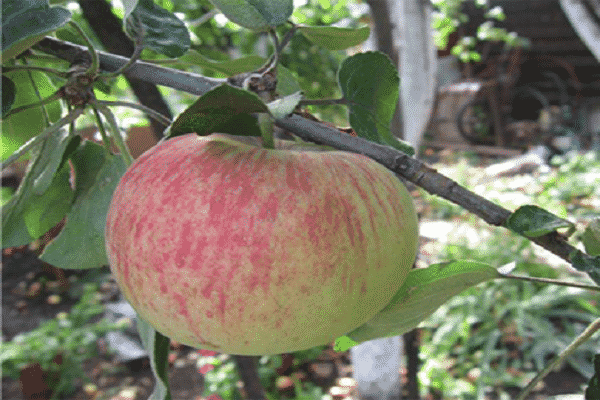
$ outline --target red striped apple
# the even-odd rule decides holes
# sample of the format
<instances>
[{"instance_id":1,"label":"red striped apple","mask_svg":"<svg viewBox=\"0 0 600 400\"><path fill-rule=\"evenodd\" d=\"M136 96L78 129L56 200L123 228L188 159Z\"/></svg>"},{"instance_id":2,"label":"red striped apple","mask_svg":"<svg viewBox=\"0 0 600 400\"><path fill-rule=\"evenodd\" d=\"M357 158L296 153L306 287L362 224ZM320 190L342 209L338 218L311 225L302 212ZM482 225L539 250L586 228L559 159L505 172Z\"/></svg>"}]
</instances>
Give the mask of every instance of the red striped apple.
<instances>
[{"instance_id":1,"label":"red striped apple","mask_svg":"<svg viewBox=\"0 0 600 400\"><path fill-rule=\"evenodd\" d=\"M363 324L386 306L405 280L416 256L418 232L416 213L409 193L393 173L366 156L338 151L308 151L293 149L292 142L277 142L277 149L266 149L228 135L216 134L204 137L189 133L160 143L139 157L126 172L115 190L108 213L105 235L111 269L124 295L141 317L164 335L187 345L237 355L261 355L291 352L325 344Z\"/></svg>"}]
</instances>

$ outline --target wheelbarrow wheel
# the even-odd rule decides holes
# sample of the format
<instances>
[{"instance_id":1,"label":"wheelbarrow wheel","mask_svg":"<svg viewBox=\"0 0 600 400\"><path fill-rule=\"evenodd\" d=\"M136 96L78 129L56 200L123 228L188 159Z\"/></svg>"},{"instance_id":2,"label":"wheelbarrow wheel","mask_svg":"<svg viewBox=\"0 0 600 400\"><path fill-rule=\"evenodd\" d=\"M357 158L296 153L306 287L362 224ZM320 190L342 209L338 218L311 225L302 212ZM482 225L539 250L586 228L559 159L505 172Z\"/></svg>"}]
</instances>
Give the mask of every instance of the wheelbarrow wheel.
<instances>
[{"instance_id":1,"label":"wheelbarrow wheel","mask_svg":"<svg viewBox=\"0 0 600 400\"><path fill-rule=\"evenodd\" d=\"M458 111L456 119L456 125L461 136L467 141L472 144L494 144L494 129L492 115L490 106L487 100L483 96L472 100L464 104Z\"/></svg>"}]
</instances>

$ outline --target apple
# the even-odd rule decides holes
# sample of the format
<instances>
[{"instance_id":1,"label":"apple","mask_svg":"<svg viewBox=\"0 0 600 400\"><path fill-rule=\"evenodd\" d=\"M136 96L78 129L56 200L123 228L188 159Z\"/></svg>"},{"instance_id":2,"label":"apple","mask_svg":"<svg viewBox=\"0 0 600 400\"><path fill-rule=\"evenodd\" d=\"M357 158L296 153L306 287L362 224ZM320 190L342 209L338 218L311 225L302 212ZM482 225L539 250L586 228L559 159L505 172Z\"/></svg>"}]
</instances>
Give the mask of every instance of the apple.
<instances>
[{"instance_id":1,"label":"apple","mask_svg":"<svg viewBox=\"0 0 600 400\"><path fill-rule=\"evenodd\" d=\"M124 174L113 195L107 217L105 233L107 253L112 272L125 297L142 318L164 335L189 346L240 355L265 355L297 351L325 344L363 324L386 306L405 280L416 258L418 229L415 209L407 189L393 173L366 156L340 151L324 151L319 145L300 150L292 142L278 141L276 150L253 145L254 140L216 133L205 137L188 134L164 141L141 155Z\"/></svg>"}]
</instances>

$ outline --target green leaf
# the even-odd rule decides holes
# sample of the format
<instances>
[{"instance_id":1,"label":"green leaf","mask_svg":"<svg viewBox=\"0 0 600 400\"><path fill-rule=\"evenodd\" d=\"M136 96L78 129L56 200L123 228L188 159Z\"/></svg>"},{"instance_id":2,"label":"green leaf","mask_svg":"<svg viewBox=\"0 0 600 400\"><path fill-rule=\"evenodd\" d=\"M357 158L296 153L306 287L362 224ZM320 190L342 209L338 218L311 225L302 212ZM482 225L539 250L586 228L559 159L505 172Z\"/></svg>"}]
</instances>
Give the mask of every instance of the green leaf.
<instances>
[{"instance_id":1,"label":"green leaf","mask_svg":"<svg viewBox=\"0 0 600 400\"><path fill-rule=\"evenodd\" d=\"M517 233L527 237L539 237L562 228L574 229L574 224L555 215L535 205L524 205L513 212L506 222L506 227Z\"/></svg>"},{"instance_id":2,"label":"green leaf","mask_svg":"<svg viewBox=\"0 0 600 400\"><path fill-rule=\"evenodd\" d=\"M305 37L314 43L329 50L344 50L350 47L355 46L367 40L370 34L370 28L367 26L355 29L351 28L347 28L323 26L303 26L298 29Z\"/></svg>"},{"instance_id":3,"label":"green leaf","mask_svg":"<svg viewBox=\"0 0 600 400\"><path fill-rule=\"evenodd\" d=\"M59 7L49 7L48 0L2 0L2 49L1 62L4 63L20 54L31 47L42 39L48 34L56 30L66 24L71 18L71 13L66 9Z\"/></svg>"},{"instance_id":4,"label":"green leaf","mask_svg":"<svg viewBox=\"0 0 600 400\"><path fill-rule=\"evenodd\" d=\"M293 0L279 0L275 1L271 0L208 0L229 19L239 25L252 30L259 31L264 31L285 23L291 15L293 11Z\"/></svg>"},{"instance_id":5,"label":"green leaf","mask_svg":"<svg viewBox=\"0 0 600 400\"><path fill-rule=\"evenodd\" d=\"M595 400L600 399L600 354L596 354L594 357L594 368L595 372L590 380L585 392L585 400Z\"/></svg>"},{"instance_id":6,"label":"green leaf","mask_svg":"<svg viewBox=\"0 0 600 400\"><path fill-rule=\"evenodd\" d=\"M2 233L3 247L26 245L46 232L61 220L68 209L65 205L69 203L73 194L69 187L64 185L64 175L55 173L64 165L63 159L71 138L66 130L60 129L56 134L48 136L34 153L28 167L27 172L16 193L2 208ZM38 223L32 215L39 215L46 213L43 222ZM49 210L53 205L63 205L52 212L40 211L41 210ZM61 188L64 190L56 190L56 186Z\"/></svg>"},{"instance_id":7,"label":"green leaf","mask_svg":"<svg viewBox=\"0 0 600 400\"><path fill-rule=\"evenodd\" d=\"M67 221L59 236L50 243L40 257L44 261L63 269L80 269L97 268L108 264L105 248L104 235L106 217L114 189L126 169L125 161L118 155L111 155L102 146L86 140L71 157L76 176L74 202L67 216Z\"/></svg>"},{"instance_id":8,"label":"green leaf","mask_svg":"<svg viewBox=\"0 0 600 400\"><path fill-rule=\"evenodd\" d=\"M293 94L302 91L297 79L291 71L287 68L281 65L277 65L277 93L280 95L285 96Z\"/></svg>"},{"instance_id":9,"label":"green leaf","mask_svg":"<svg viewBox=\"0 0 600 400\"><path fill-rule=\"evenodd\" d=\"M168 382L168 356L170 343L170 339L158 332L148 323L138 315L136 324L143 346L147 350L150 357L151 366L156 382L154 390L149 399L150 400L171 400L171 395Z\"/></svg>"},{"instance_id":10,"label":"green leaf","mask_svg":"<svg viewBox=\"0 0 600 400\"><path fill-rule=\"evenodd\" d=\"M243 136L262 136L256 120L251 114L259 112L269 112L268 108L256 94L227 84L222 84L207 92L177 117L170 128L170 137L188 133L195 132L200 135L208 135L215 132L228 133Z\"/></svg>"},{"instance_id":11,"label":"green leaf","mask_svg":"<svg viewBox=\"0 0 600 400\"><path fill-rule=\"evenodd\" d=\"M9 112L12 106L15 101L16 95L16 87L13 81L6 76L2 74L2 88L1 86L2 94L2 102L1 106L2 110L2 119Z\"/></svg>"},{"instance_id":12,"label":"green leaf","mask_svg":"<svg viewBox=\"0 0 600 400\"><path fill-rule=\"evenodd\" d=\"M176 58L186 53L191 44L189 33L184 23L174 14L157 5L153 0L139 0L136 5L131 14L126 14L124 19L127 33L133 38L137 37L139 34L143 34L144 41L144 45L148 48L172 58ZM137 23L139 17L142 27L141 33Z\"/></svg>"},{"instance_id":13,"label":"green leaf","mask_svg":"<svg viewBox=\"0 0 600 400\"><path fill-rule=\"evenodd\" d=\"M291 114L294 110L302 98L302 92L298 92L288 96L275 100L267 104L268 108L275 119L284 118Z\"/></svg>"},{"instance_id":14,"label":"green leaf","mask_svg":"<svg viewBox=\"0 0 600 400\"><path fill-rule=\"evenodd\" d=\"M28 202L23 211L23 217L29 233L31 237L36 238L41 236L57 224L66 214L70 210L73 198L73 192L69 184L70 170L69 165L65 163L61 168L54 176L46 191Z\"/></svg>"},{"instance_id":15,"label":"green leaf","mask_svg":"<svg viewBox=\"0 0 600 400\"><path fill-rule=\"evenodd\" d=\"M485 13L485 18L494 19L498 21L502 21L506 19L506 15L505 15L501 6L496 6Z\"/></svg>"},{"instance_id":16,"label":"green leaf","mask_svg":"<svg viewBox=\"0 0 600 400\"><path fill-rule=\"evenodd\" d=\"M0 137L1 154L0 156L2 160L6 159L30 139L39 134L46 128L46 123L44 117L44 113L41 107L34 107L9 116L1 121L0 126L2 133ZM32 71L13 71L3 74L3 86L5 77L13 81L16 87L16 91L12 108L37 103L41 100L36 93L36 89L42 98L48 97L54 94L56 89L46 75L40 72ZM60 119L62 112L62 105L58 102L54 102L45 106L51 123ZM5 88L3 87L3 97Z\"/></svg>"},{"instance_id":17,"label":"green leaf","mask_svg":"<svg viewBox=\"0 0 600 400\"><path fill-rule=\"evenodd\" d=\"M576 269L580 271L585 272L590 276L590 278L596 282L596 284L600 285L600 256L591 256L586 254L579 250L574 250L569 256L572 266Z\"/></svg>"},{"instance_id":18,"label":"green leaf","mask_svg":"<svg viewBox=\"0 0 600 400\"><path fill-rule=\"evenodd\" d=\"M336 340L336 350L344 351L351 345L382 337L401 335L415 328L438 308L451 298L466 289L482 282L500 277L499 273L493 268L487 264L470 261L452 261L433 265L427 268L411 270L405 282L387 306L371 319L358 328Z\"/></svg>"},{"instance_id":19,"label":"green leaf","mask_svg":"<svg viewBox=\"0 0 600 400\"><path fill-rule=\"evenodd\" d=\"M0 206L4 206L11 198L14 195L15 191L12 187L11 187L4 186L0 187Z\"/></svg>"},{"instance_id":20,"label":"green leaf","mask_svg":"<svg viewBox=\"0 0 600 400\"><path fill-rule=\"evenodd\" d=\"M179 61L191 64L222 73L227 76L232 76L246 72L255 70L262 66L267 61L263 58L258 56L252 55L232 60L222 61L218 61L212 60L194 50L190 50L184 55L179 58Z\"/></svg>"},{"instance_id":21,"label":"green leaf","mask_svg":"<svg viewBox=\"0 0 600 400\"><path fill-rule=\"evenodd\" d=\"M600 255L600 218L596 218L591 221L585 230L582 237L582 241L585 247L587 253L593 256Z\"/></svg>"},{"instance_id":22,"label":"green leaf","mask_svg":"<svg viewBox=\"0 0 600 400\"><path fill-rule=\"evenodd\" d=\"M43 165L41 165L36 176L34 178L32 187L34 194L40 195L45 193L53 180L53 177L65 160L64 155L73 138L69 132L65 129L60 129L57 134L49 136L47 140L43 144L41 148L41 156L43 160Z\"/></svg>"},{"instance_id":23,"label":"green leaf","mask_svg":"<svg viewBox=\"0 0 600 400\"><path fill-rule=\"evenodd\" d=\"M402 142L393 136L390 130L390 125L398 103L399 87L399 78L396 69L389 58L381 52L367 52L354 55L344 60L338 72L338 81L344 97L349 102L349 120L352 127L359 136L368 140L393 147L410 155L414 154L413 148Z\"/></svg>"},{"instance_id":24,"label":"green leaf","mask_svg":"<svg viewBox=\"0 0 600 400\"><path fill-rule=\"evenodd\" d=\"M340 336L342 337L337 338L334 345L334 350L337 352L344 352L357 345L360 344L347 336Z\"/></svg>"}]
</instances>

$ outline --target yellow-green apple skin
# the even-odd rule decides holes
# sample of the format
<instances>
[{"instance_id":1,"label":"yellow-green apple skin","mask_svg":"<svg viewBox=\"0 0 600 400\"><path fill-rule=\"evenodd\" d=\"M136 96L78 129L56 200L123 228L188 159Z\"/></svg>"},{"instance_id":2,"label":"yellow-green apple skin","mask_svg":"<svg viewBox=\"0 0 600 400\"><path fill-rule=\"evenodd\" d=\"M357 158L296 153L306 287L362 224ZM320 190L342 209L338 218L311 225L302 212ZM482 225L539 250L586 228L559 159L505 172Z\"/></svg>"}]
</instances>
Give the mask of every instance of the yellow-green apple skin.
<instances>
[{"instance_id":1,"label":"yellow-green apple skin","mask_svg":"<svg viewBox=\"0 0 600 400\"><path fill-rule=\"evenodd\" d=\"M418 233L417 217L410 194L394 174L366 156L338 151L304 151L263 148L242 143L226 135L214 134L204 137L188 134L162 142L139 157L124 174L114 193L108 214L105 235L111 269L124 295L141 317L164 335L189 346L240 355L263 355L291 352L325 344L363 324L386 306L405 280L416 256Z\"/></svg>"}]
</instances>

